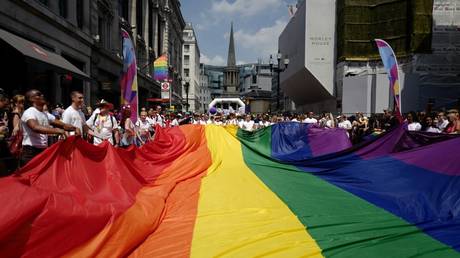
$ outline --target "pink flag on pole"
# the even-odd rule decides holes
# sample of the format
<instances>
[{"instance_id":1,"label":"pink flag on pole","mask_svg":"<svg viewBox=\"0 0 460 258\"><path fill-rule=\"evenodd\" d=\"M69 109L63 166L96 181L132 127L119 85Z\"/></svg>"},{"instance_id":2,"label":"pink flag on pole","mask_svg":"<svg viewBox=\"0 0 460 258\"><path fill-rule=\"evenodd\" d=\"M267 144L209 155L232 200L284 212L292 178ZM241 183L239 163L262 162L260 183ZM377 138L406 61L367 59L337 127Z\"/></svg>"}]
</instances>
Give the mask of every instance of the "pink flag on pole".
<instances>
[{"instance_id":1,"label":"pink flag on pole","mask_svg":"<svg viewBox=\"0 0 460 258\"><path fill-rule=\"evenodd\" d=\"M134 46L130 37L128 33L124 30L122 30L123 48L123 71L121 77L120 83L121 89L121 104L125 106L129 105L131 110L131 118L133 122L136 122L138 118L138 92L137 71L137 67L135 51Z\"/></svg>"},{"instance_id":2,"label":"pink flag on pole","mask_svg":"<svg viewBox=\"0 0 460 258\"><path fill-rule=\"evenodd\" d=\"M398 118L402 123L401 104L401 95L399 78L398 63L395 54L393 50L389 44L383 40L379 39L375 39L383 64L388 74L390 85L391 92L394 98L395 105L394 110Z\"/></svg>"}]
</instances>

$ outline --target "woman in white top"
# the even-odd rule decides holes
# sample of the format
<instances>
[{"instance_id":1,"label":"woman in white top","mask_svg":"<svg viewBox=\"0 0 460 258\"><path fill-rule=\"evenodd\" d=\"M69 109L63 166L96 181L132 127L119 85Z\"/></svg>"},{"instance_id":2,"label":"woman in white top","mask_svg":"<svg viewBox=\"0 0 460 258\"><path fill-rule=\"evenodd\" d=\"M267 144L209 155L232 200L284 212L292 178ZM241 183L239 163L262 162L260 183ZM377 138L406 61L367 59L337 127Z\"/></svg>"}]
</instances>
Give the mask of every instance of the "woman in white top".
<instances>
[{"instance_id":1,"label":"woman in white top","mask_svg":"<svg viewBox=\"0 0 460 258\"><path fill-rule=\"evenodd\" d=\"M422 127L420 123L416 120L416 116L414 112L412 112L407 115L408 129L408 131L421 131Z\"/></svg>"},{"instance_id":2,"label":"woman in white top","mask_svg":"<svg viewBox=\"0 0 460 258\"><path fill-rule=\"evenodd\" d=\"M435 118L434 122L433 119L429 116L427 116L425 122L426 120L426 125L427 127L425 129L426 132L435 133L440 133L442 132L437 126L438 122Z\"/></svg>"},{"instance_id":3,"label":"woman in white top","mask_svg":"<svg viewBox=\"0 0 460 258\"><path fill-rule=\"evenodd\" d=\"M242 124L241 123L241 128L244 130L249 131L253 131L254 127L254 121L252 120L252 116L250 115L246 115L246 117Z\"/></svg>"},{"instance_id":4,"label":"woman in white top","mask_svg":"<svg viewBox=\"0 0 460 258\"><path fill-rule=\"evenodd\" d=\"M131 119L131 114L132 114L130 106L128 105L129 106L124 106L122 109L122 118L121 123L123 126L124 131L122 141L122 145L125 146L129 146L135 144L136 140L136 129L134 124L132 120Z\"/></svg>"}]
</instances>

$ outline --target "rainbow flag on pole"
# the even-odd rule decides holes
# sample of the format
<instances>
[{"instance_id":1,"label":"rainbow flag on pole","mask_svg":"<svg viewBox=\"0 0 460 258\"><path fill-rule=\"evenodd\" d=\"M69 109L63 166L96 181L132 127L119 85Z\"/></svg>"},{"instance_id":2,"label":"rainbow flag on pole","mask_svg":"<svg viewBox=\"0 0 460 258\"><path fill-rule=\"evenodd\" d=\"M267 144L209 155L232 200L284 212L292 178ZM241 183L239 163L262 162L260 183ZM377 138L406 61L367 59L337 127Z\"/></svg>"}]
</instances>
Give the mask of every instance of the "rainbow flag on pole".
<instances>
[{"instance_id":1,"label":"rainbow flag on pole","mask_svg":"<svg viewBox=\"0 0 460 258\"><path fill-rule=\"evenodd\" d=\"M352 148L343 129L321 129L298 123L282 123L254 132L247 132L234 127L188 125L169 129L157 128L155 140L140 148L119 149L107 143L95 147L79 138L70 138L51 147L23 167L20 175L0 179L0 204L0 257L274 257L353 257L380 258L430 257L439 258L460 257L460 165L458 161L460 137L445 135L412 137L402 126L362 146Z\"/></svg>"},{"instance_id":2,"label":"rainbow flag on pole","mask_svg":"<svg viewBox=\"0 0 460 258\"><path fill-rule=\"evenodd\" d=\"M136 123L138 116L138 92L137 71L137 67L135 51L134 46L131 39L129 35L123 28L121 32L123 41L123 70L120 82L121 90L121 105L129 105L131 109L131 119Z\"/></svg>"},{"instance_id":3,"label":"rainbow flag on pole","mask_svg":"<svg viewBox=\"0 0 460 258\"><path fill-rule=\"evenodd\" d=\"M399 71L398 64L395 53L391 47L386 41L379 39L375 39L383 64L387 72L390 83L390 87L394 100L395 106L394 110L400 121L402 123L401 104L401 92L399 78Z\"/></svg>"},{"instance_id":4,"label":"rainbow flag on pole","mask_svg":"<svg viewBox=\"0 0 460 258\"><path fill-rule=\"evenodd\" d=\"M168 56L165 54L164 54L154 61L154 79L161 82L168 80L169 76L168 71Z\"/></svg>"}]
</instances>

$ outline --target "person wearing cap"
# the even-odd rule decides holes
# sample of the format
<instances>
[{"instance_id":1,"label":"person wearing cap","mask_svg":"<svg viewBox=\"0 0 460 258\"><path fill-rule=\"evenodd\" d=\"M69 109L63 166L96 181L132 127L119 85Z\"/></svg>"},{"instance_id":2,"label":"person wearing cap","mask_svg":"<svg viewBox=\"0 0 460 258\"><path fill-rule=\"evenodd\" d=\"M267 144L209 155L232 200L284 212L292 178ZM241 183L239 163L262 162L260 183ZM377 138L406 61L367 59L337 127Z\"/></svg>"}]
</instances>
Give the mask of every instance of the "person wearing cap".
<instances>
[{"instance_id":1,"label":"person wearing cap","mask_svg":"<svg viewBox=\"0 0 460 258\"><path fill-rule=\"evenodd\" d=\"M23 114L21 118L23 131L23 142L22 140L23 149L20 163L22 166L26 164L37 155L44 151L48 146L48 135L59 135L65 138L65 132L70 132L75 131L77 135L81 134L80 130L74 126L63 122L54 118L50 113L45 113L45 108L46 102L43 94L39 90L33 89L27 92L25 96L30 106ZM51 127L50 125L55 126L55 128Z\"/></svg>"},{"instance_id":2,"label":"person wearing cap","mask_svg":"<svg viewBox=\"0 0 460 258\"><path fill-rule=\"evenodd\" d=\"M449 122L448 126L446 127L445 132L451 134L460 134L460 124L459 111L456 109L452 109L448 111L448 115L447 115Z\"/></svg>"},{"instance_id":3,"label":"person wearing cap","mask_svg":"<svg viewBox=\"0 0 460 258\"><path fill-rule=\"evenodd\" d=\"M120 140L117 120L109 113L112 108L113 110L113 105L103 99L98 105L99 112L94 111L93 115L86 121L87 126L92 130L88 133L93 136L93 144L98 145L106 141L113 145L118 146Z\"/></svg>"}]
</instances>

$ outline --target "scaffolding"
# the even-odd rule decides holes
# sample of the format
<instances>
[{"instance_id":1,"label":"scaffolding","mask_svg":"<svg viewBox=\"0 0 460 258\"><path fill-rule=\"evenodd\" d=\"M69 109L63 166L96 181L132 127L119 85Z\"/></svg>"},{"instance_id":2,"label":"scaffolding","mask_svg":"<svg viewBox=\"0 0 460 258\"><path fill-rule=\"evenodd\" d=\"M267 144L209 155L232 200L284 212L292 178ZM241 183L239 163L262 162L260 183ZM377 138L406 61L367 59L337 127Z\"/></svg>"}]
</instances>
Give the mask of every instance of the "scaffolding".
<instances>
[{"instance_id":1,"label":"scaffolding","mask_svg":"<svg viewBox=\"0 0 460 258\"><path fill-rule=\"evenodd\" d=\"M415 53L431 53L433 0L337 0L337 43L338 49L337 56L339 61L364 61L377 60L380 58L375 44L374 39L378 38L386 40L393 48L398 57L406 57Z\"/></svg>"}]
</instances>

